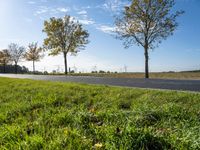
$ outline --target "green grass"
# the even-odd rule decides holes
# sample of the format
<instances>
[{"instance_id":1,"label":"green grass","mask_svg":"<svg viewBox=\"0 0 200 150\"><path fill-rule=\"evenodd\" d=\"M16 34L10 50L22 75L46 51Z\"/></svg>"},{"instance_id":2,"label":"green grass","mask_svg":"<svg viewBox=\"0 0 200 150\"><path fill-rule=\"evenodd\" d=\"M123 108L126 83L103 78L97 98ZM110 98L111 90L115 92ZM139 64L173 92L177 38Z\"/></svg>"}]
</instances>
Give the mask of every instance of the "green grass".
<instances>
[{"instance_id":1,"label":"green grass","mask_svg":"<svg viewBox=\"0 0 200 150\"><path fill-rule=\"evenodd\" d=\"M54 150L58 149L71 149L75 150L82 149L106 149L110 150L115 149L146 149L150 150L173 149L200 149L200 94L196 93L191 93L171 91L148 90L89 85L83 84L37 81L17 79L0 78L0 149L50 149Z\"/></svg>"}]
</instances>

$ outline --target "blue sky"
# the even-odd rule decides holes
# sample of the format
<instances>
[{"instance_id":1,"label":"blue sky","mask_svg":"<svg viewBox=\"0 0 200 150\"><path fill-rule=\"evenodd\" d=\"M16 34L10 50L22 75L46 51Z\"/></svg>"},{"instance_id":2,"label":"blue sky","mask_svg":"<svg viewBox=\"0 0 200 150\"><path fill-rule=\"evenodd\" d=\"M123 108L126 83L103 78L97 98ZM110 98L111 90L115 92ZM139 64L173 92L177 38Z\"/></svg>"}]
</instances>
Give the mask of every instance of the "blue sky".
<instances>
[{"instance_id":1,"label":"blue sky","mask_svg":"<svg viewBox=\"0 0 200 150\"><path fill-rule=\"evenodd\" d=\"M6 48L9 43L14 42L24 46L26 46L31 42L38 41L41 46L45 35L42 31L44 20L48 19L51 17L62 17L66 14L73 16L83 24L90 34L89 38L90 42L86 47L86 49L82 51L76 56L69 56L68 61L71 68L76 67L78 72L79 71L89 72L95 68L99 70L124 71L124 66L127 66L127 71L140 72L144 71L144 53L142 47L134 46L128 49L124 49L122 41L116 40L111 34L111 32L114 28L114 18L113 16L118 14L128 2L125 0L0 0L0 49ZM183 9L186 13L178 19L180 25L177 31L157 48L150 52L150 71L174 71L200 69L200 8L200 0L176 0L176 4L175 9ZM41 71L45 70L50 71L58 69L62 71L64 68L62 55L54 57L48 56L36 64L36 69ZM19 63L26 66L31 69L32 67L32 63L23 61Z\"/></svg>"}]
</instances>

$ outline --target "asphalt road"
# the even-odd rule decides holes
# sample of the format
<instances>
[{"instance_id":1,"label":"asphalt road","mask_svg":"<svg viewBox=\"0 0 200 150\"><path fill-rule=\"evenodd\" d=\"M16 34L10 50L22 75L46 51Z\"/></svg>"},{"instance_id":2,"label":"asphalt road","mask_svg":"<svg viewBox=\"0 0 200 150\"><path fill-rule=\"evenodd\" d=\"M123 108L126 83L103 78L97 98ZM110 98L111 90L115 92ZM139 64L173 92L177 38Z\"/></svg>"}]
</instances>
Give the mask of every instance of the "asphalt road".
<instances>
[{"instance_id":1,"label":"asphalt road","mask_svg":"<svg viewBox=\"0 0 200 150\"><path fill-rule=\"evenodd\" d=\"M0 77L20 78L26 79L41 80L53 81L70 82L75 82L91 84L99 84L115 86L134 87L143 88L162 89L172 90L191 91L200 92L200 80L178 80L158 79L145 79L125 78L107 78L101 77L81 76L61 76L41 75L23 75L17 74L19 75L11 74L0 74Z\"/></svg>"}]
</instances>

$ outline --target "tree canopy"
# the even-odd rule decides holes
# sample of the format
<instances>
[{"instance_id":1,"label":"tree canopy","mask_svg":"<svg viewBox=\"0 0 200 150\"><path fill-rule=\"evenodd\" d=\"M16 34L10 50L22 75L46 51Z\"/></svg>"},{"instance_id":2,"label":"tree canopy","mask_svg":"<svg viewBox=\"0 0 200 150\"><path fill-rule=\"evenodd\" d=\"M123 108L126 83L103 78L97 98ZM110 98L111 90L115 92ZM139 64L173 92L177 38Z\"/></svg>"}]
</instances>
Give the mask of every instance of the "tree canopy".
<instances>
[{"instance_id":1,"label":"tree canopy","mask_svg":"<svg viewBox=\"0 0 200 150\"><path fill-rule=\"evenodd\" d=\"M81 49L85 48L85 45L88 44L89 40L88 42L89 33L85 30L83 28L81 24L70 16L66 16L63 18L56 18L54 17L49 20L44 22L44 28L43 33L44 31L47 35L47 37L44 41L44 45L47 50L50 50L50 55L57 55L61 53L65 54L64 55L65 63L65 73L67 73L67 62L66 58L68 53L75 54L77 54Z\"/></svg>"},{"instance_id":2,"label":"tree canopy","mask_svg":"<svg viewBox=\"0 0 200 150\"><path fill-rule=\"evenodd\" d=\"M5 50L0 51L0 64L7 65L11 60L9 51L7 49L3 49Z\"/></svg>"},{"instance_id":3,"label":"tree canopy","mask_svg":"<svg viewBox=\"0 0 200 150\"><path fill-rule=\"evenodd\" d=\"M28 46L27 52L26 52L24 56L27 61L40 61L40 60L43 56L43 54L41 54L43 49L41 48L43 47L38 47L38 43L30 43Z\"/></svg>"}]
</instances>

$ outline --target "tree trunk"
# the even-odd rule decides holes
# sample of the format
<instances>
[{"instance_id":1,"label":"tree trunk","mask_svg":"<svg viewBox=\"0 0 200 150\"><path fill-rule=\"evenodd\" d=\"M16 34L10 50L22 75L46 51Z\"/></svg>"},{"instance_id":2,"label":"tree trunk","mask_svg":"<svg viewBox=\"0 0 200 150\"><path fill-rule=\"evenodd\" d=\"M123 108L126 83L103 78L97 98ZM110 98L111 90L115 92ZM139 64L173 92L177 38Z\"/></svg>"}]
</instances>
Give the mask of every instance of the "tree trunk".
<instances>
[{"instance_id":1,"label":"tree trunk","mask_svg":"<svg viewBox=\"0 0 200 150\"><path fill-rule=\"evenodd\" d=\"M148 79L149 77L149 61L148 48L146 45L144 49L145 49L145 55L144 53L145 57L145 78Z\"/></svg>"},{"instance_id":2,"label":"tree trunk","mask_svg":"<svg viewBox=\"0 0 200 150\"><path fill-rule=\"evenodd\" d=\"M15 74L19 73L18 72L17 67L17 63L15 63Z\"/></svg>"},{"instance_id":3,"label":"tree trunk","mask_svg":"<svg viewBox=\"0 0 200 150\"><path fill-rule=\"evenodd\" d=\"M67 54L68 53L64 52L64 58L65 70L65 74L68 74L67 61Z\"/></svg>"},{"instance_id":4,"label":"tree trunk","mask_svg":"<svg viewBox=\"0 0 200 150\"><path fill-rule=\"evenodd\" d=\"M35 74L35 61L33 59L33 74Z\"/></svg>"}]
</instances>

